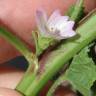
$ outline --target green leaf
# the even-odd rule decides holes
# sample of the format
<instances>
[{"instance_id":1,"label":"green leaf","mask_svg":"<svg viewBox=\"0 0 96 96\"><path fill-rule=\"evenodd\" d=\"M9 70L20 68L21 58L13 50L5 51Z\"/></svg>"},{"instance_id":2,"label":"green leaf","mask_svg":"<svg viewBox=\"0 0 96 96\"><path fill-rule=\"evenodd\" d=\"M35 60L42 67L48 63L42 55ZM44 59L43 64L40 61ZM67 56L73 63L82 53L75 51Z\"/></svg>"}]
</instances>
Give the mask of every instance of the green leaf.
<instances>
[{"instance_id":1,"label":"green leaf","mask_svg":"<svg viewBox=\"0 0 96 96\"><path fill-rule=\"evenodd\" d=\"M69 81L71 81L73 86L85 96L90 96L90 88L91 88L93 84L96 79L96 67L91 57L88 56L88 50L89 52L88 48L83 49L77 56L75 56L69 69L69 71L68 69L65 75L66 79L67 77Z\"/></svg>"},{"instance_id":2,"label":"green leaf","mask_svg":"<svg viewBox=\"0 0 96 96\"><path fill-rule=\"evenodd\" d=\"M52 96L52 94L58 85L59 85L63 82L67 80L71 85L72 83L73 88L74 88L79 91L79 92L85 96L90 96L91 94L91 88L96 79L96 67L91 57L88 56L89 49L87 48L89 47L87 47L83 49L79 54L74 57L72 62L69 68L66 72L66 73L59 77L59 79L55 82L53 86L49 91L48 95L46 96Z\"/></svg>"}]
</instances>

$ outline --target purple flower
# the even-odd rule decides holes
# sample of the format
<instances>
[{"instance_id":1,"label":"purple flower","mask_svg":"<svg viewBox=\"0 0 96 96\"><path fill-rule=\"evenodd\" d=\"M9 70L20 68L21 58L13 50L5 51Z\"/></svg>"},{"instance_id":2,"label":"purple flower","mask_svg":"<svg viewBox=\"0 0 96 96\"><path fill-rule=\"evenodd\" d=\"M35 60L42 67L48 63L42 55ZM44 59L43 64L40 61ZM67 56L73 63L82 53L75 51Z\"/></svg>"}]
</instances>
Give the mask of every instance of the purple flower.
<instances>
[{"instance_id":1,"label":"purple flower","mask_svg":"<svg viewBox=\"0 0 96 96\"><path fill-rule=\"evenodd\" d=\"M76 35L75 31L73 29L75 22L68 19L70 18L67 16L62 16L59 11L59 10L54 11L52 15L51 15L49 19L47 18L47 14L42 10L37 10L36 13L36 18L37 26L39 30L41 35L45 37L49 37L50 39L50 37L58 40L64 39L72 37Z\"/></svg>"}]
</instances>

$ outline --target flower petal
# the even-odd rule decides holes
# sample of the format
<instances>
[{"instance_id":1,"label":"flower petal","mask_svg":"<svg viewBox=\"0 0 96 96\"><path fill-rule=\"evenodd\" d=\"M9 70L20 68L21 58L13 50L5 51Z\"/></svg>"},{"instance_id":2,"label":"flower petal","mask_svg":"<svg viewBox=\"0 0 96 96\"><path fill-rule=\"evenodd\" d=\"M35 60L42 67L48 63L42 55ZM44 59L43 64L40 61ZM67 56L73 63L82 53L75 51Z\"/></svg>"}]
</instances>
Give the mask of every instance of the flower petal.
<instances>
[{"instance_id":1,"label":"flower petal","mask_svg":"<svg viewBox=\"0 0 96 96\"><path fill-rule=\"evenodd\" d=\"M69 37L72 37L76 35L76 32L72 30L71 32L70 30Z\"/></svg>"},{"instance_id":2,"label":"flower petal","mask_svg":"<svg viewBox=\"0 0 96 96\"><path fill-rule=\"evenodd\" d=\"M50 17L48 21L49 22L53 21L55 18L58 19L56 18L61 17L60 10L55 10ZM63 18L64 20L65 21L66 21L70 18L67 16L61 16L65 18Z\"/></svg>"},{"instance_id":3,"label":"flower petal","mask_svg":"<svg viewBox=\"0 0 96 96\"><path fill-rule=\"evenodd\" d=\"M37 10L36 13L36 20L37 26L41 34L45 35L47 31L46 25L47 23L47 16L45 12L43 11L45 10Z\"/></svg>"},{"instance_id":4,"label":"flower petal","mask_svg":"<svg viewBox=\"0 0 96 96\"><path fill-rule=\"evenodd\" d=\"M63 22L60 26L59 24L59 28L61 31L66 30L73 30L73 28L75 24L75 22L73 21L66 21L68 22Z\"/></svg>"},{"instance_id":5,"label":"flower petal","mask_svg":"<svg viewBox=\"0 0 96 96\"><path fill-rule=\"evenodd\" d=\"M61 10L55 10L50 17L48 21L49 22L53 21L53 20L59 16L61 16L60 11Z\"/></svg>"},{"instance_id":6,"label":"flower petal","mask_svg":"<svg viewBox=\"0 0 96 96\"><path fill-rule=\"evenodd\" d=\"M64 25L65 27L65 24L69 21L66 21L70 18L67 16L60 16L56 17L52 20L49 22L48 23L49 28L54 27L52 28L61 29Z\"/></svg>"},{"instance_id":7,"label":"flower petal","mask_svg":"<svg viewBox=\"0 0 96 96\"><path fill-rule=\"evenodd\" d=\"M61 36L65 38L69 38L75 36L76 34L76 32L72 30L62 30L64 31L60 32Z\"/></svg>"},{"instance_id":8,"label":"flower petal","mask_svg":"<svg viewBox=\"0 0 96 96\"><path fill-rule=\"evenodd\" d=\"M66 25L68 21L66 21L70 18L67 16L61 16L59 17L58 17L56 21L58 22L56 24L55 22L55 27L57 27L58 29L62 29L65 25L66 27Z\"/></svg>"},{"instance_id":9,"label":"flower petal","mask_svg":"<svg viewBox=\"0 0 96 96\"><path fill-rule=\"evenodd\" d=\"M67 27L68 26L72 29L73 29L75 22L73 21L68 21L67 23Z\"/></svg>"},{"instance_id":10,"label":"flower petal","mask_svg":"<svg viewBox=\"0 0 96 96\"><path fill-rule=\"evenodd\" d=\"M49 25L47 26L55 26L53 25L57 24L57 22L61 20L62 22L61 18L64 20L62 21L66 21L70 18L67 16L61 16L60 11L60 10L55 10L52 14L48 20L47 24Z\"/></svg>"}]
</instances>

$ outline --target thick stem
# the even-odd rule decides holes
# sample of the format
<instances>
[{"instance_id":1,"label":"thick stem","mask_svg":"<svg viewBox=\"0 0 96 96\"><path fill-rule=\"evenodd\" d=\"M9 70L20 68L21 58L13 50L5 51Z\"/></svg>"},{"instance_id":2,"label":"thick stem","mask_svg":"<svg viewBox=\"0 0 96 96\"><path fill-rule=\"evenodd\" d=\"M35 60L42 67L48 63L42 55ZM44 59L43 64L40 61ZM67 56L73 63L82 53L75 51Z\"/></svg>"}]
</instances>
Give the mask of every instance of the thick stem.
<instances>
[{"instance_id":1,"label":"thick stem","mask_svg":"<svg viewBox=\"0 0 96 96\"><path fill-rule=\"evenodd\" d=\"M91 42L96 38L96 15L93 16L86 22L78 28L77 29L76 31L80 37L77 36L74 40L71 39L66 42L67 43L63 43L60 45L62 46L53 51L52 52L49 59L48 58L49 62L47 60L47 63L45 64L47 67L47 68L43 74L39 77L36 77L35 79L30 86L24 93L27 95L25 96L36 96L42 87L46 84L48 80L52 78L52 76L54 76L60 69L61 68L63 67L65 63L69 60L78 52L87 45ZM48 66L49 64L49 68Z\"/></svg>"},{"instance_id":2,"label":"thick stem","mask_svg":"<svg viewBox=\"0 0 96 96\"><path fill-rule=\"evenodd\" d=\"M20 93L24 94L24 93L28 87L29 87L31 82L33 81L36 76L36 75L33 71L32 73L33 70L31 65L27 70L23 78L22 79L20 83L19 81L19 83L16 87L16 91L17 89Z\"/></svg>"}]
</instances>

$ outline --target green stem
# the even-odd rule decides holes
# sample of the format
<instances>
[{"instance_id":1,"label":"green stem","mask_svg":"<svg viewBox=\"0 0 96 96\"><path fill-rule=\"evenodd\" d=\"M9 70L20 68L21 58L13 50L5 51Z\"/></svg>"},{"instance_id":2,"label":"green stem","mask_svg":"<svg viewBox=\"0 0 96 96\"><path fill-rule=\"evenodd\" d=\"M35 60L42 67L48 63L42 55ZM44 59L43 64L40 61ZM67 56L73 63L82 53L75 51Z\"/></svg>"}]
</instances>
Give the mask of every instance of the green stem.
<instances>
[{"instance_id":1,"label":"green stem","mask_svg":"<svg viewBox=\"0 0 96 96\"><path fill-rule=\"evenodd\" d=\"M63 83L65 82L63 81L68 81L62 74L54 83L50 89L49 90L46 96L55 96L53 94L58 86Z\"/></svg>"},{"instance_id":2,"label":"green stem","mask_svg":"<svg viewBox=\"0 0 96 96\"><path fill-rule=\"evenodd\" d=\"M22 53L22 54L27 60L29 64L29 66L26 73L25 74L23 80L17 85L17 89L19 87L20 88L24 91L29 85L30 81L31 83L36 74L38 67L38 61L34 54L31 52L30 51L25 44L26 43L24 43L18 38L10 32L5 29L6 28L0 27L0 36L1 36L7 40L9 42L18 50Z\"/></svg>"},{"instance_id":3,"label":"green stem","mask_svg":"<svg viewBox=\"0 0 96 96\"><path fill-rule=\"evenodd\" d=\"M32 83L32 81L34 80L37 74L37 70L38 70L38 59L35 57L31 63L31 64L29 64L29 66L26 72L25 73L21 81L21 82L19 82L19 84L18 84L15 89L18 90L21 93L24 94L25 91L27 90L31 83ZM30 62L29 62L30 63ZM34 66L35 65L35 66Z\"/></svg>"},{"instance_id":4,"label":"green stem","mask_svg":"<svg viewBox=\"0 0 96 96\"><path fill-rule=\"evenodd\" d=\"M19 81L19 83L16 87L15 89L19 91L21 93L25 95L24 93L29 86L30 86L30 81L31 83L34 79L36 75L32 70L33 70L31 65L27 70L25 74L24 75L24 76L21 81L20 83Z\"/></svg>"},{"instance_id":5,"label":"green stem","mask_svg":"<svg viewBox=\"0 0 96 96\"><path fill-rule=\"evenodd\" d=\"M0 36L2 36L4 38L13 45L16 49L20 51L25 58L30 62L29 56L30 57L31 56L32 58L33 54L31 53L30 52L27 46L18 38L10 32L5 29L6 28L0 27Z\"/></svg>"},{"instance_id":6,"label":"green stem","mask_svg":"<svg viewBox=\"0 0 96 96\"><path fill-rule=\"evenodd\" d=\"M52 52L49 59L48 60L45 65L46 65L45 67L47 66L47 67L44 73L41 73L43 74L39 77L36 77L28 89L24 92L26 95L27 96L36 96L41 89L47 82L49 80L63 67L65 63L69 60L78 52L87 45L91 42L96 38L96 15L93 16L86 22L82 25L77 28L76 32L78 33L80 37L77 36L74 40L71 39L66 42L67 43L63 43L60 45L62 46L53 51ZM49 68L48 66L49 65Z\"/></svg>"}]
</instances>

